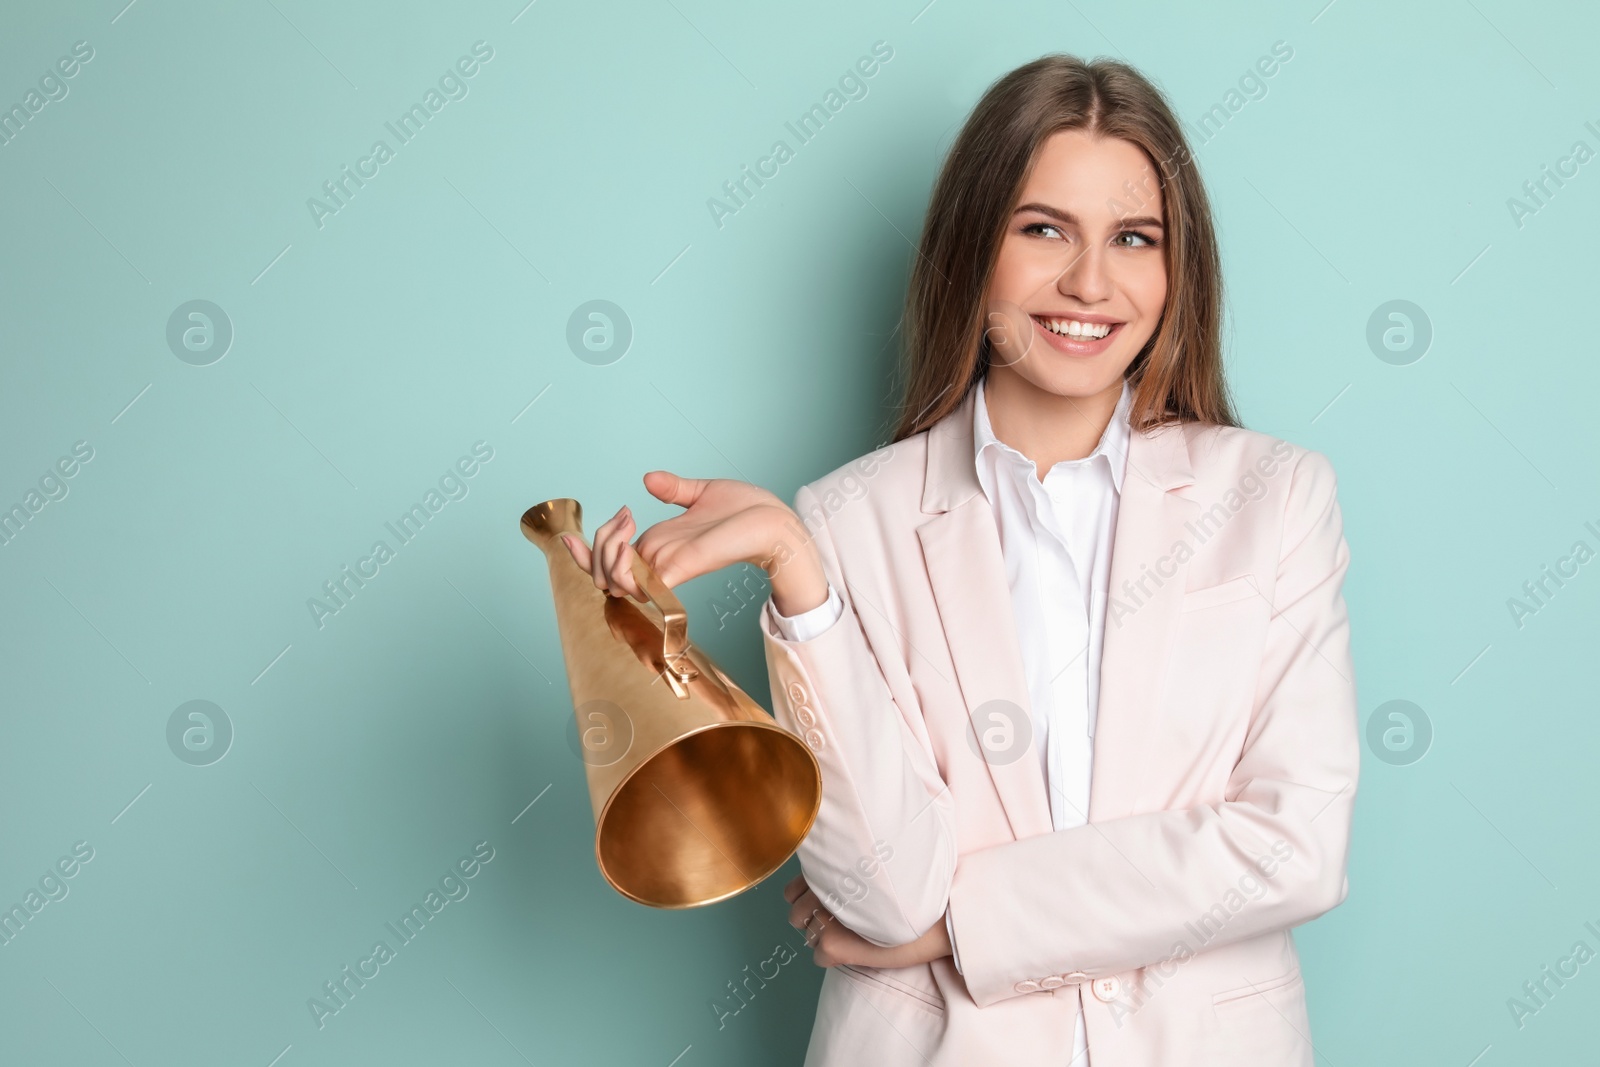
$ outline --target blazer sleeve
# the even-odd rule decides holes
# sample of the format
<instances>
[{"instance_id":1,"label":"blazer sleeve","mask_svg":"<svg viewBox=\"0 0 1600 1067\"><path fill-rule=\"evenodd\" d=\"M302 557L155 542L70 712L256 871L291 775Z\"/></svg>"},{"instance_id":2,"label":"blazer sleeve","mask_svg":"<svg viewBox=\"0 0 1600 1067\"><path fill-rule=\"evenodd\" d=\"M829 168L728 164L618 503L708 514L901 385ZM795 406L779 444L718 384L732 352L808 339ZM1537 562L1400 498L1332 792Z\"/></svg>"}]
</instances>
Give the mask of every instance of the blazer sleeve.
<instances>
[{"instance_id":1,"label":"blazer sleeve","mask_svg":"<svg viewBox=\"0 0 1600 1067\"><path fill-rule=\"evenodd\" d=\"M761 626L776 721L806 741L821 766L822 794L818 816L797 851L806 882L836 919L868 941L884 947L909 944L944 919L956 858L952 797L937 769L924 722L904 665L893 659L892 644L887 659L879 660L868 632L877 631L883 642L893 641L889 620L856 597L859 592L843 571L825 513L811 489L803 485L794 502L819 550L828 583L844 603L838 618L806 641L786 639L770 596L761 608Z\"/></svg>"},{"instance_id":2,"label":"blazer sleeve","mask_svg":"<svg viewBox=\"0 0 1600 1067\"><path fill-rule=\"evenodd\" d=\"M1342 902L1347 893L1346 863L1359 760L1359 725L1348 617L1341 590L1349 560L1332 466L1323 454L1306 451L1291 472L1272 608L1251 720L1241 754L1220 803L1102 821L963 854L951 887L950 914L969 992L981 1007L1021 994L1016 984L1054 974L1088 981L1305 923Z\"/></svg>"}]
</instances>

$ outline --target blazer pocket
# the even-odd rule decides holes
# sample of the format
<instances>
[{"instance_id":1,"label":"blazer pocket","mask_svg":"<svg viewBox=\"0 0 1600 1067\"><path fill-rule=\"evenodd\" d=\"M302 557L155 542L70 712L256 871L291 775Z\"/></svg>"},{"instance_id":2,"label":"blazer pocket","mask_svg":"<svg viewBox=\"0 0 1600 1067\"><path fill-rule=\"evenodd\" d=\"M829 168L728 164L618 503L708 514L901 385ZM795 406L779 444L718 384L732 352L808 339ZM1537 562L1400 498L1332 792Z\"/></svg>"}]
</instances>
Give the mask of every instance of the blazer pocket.
<instances>
[{"instance_id":1,"label":"blazer pocket","mask_svg":"<svg viewBox=\"0 0 1600 1067\"><path fill-rule=\"evenodd\" d=\"M902 998L914 1006L940 1017L945 1016L945 1007L942 998L935 998L924 991L891 977L880 969L839 964L838 969L855 980L877 987L891 994Z\"/></svg>"},{"instance_id":2,"label":"blazer pocket","mask_svg":"<svg viewBox=\"0 0 1600 1067\"><path fill-rule=\"evenodd\" d=\"M1183 597L1181 609L1182 613L1213 607L1258 596L1259 592L1251 576L1240 576L1212 586L1186 591Z\"/></svg>"},{"instance_id":3,"label":"blazer pocket","mask_svg":"<svg viewBox=\"0 0 1600 1067\"><path fill-rule=\"evenodd\" d=\"M1274 990L1286 988L1302 980L1301 972L1297 969L1274 978L1255 983L1250 985L1215 993L1213 997L1214 1007L1238 1001Z\"/></svg>"}]
</instances>

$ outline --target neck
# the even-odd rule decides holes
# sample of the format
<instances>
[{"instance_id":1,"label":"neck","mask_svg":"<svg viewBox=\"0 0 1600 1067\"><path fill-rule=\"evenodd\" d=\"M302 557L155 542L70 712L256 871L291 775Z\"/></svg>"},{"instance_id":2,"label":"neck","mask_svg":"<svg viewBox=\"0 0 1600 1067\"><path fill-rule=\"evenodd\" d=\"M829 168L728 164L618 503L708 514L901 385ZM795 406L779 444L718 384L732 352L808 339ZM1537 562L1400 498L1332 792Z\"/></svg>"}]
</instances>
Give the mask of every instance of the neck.
<instances>
[{"instance_id":1,"label":"neck","mask_svg":"<svg viewBox=\"0 0 1600 1067\"><path fill-rule=\"evenodd\" d=\"M1008 367L992 366L985 377L984 396L988 417L995 436L1033 461L1041 481L1056 463L1084 458L1094 451L1110 422L1123 389L1121 378L1100 392L1084 396L1057 394L1041 389Z\"/></svg>"}]
</instances>

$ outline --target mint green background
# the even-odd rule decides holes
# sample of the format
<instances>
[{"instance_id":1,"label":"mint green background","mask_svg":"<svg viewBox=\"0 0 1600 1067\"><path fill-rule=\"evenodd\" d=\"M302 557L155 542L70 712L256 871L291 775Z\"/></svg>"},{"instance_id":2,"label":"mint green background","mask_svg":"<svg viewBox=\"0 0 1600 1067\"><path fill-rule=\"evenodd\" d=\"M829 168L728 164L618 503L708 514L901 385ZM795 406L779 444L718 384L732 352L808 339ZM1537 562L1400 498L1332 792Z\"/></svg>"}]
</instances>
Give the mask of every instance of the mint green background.
<instances>
[{"instance_id":1,"label":"mint green background","mask_svg":"<svg viewBox=\"0 0 1600 1067\"><path fill-rule=\"evenodd\" d=\"M1410 767L1365 760L1346 904L1300 932L1320 1063L1545 1064L1591 1054L1600 965L1592 962L1519 1031L1505 1003L1600 921L1594 778L1598 563L1591 563L1520 630L1505 601L1600 522L1593 291L1600 162L1592 162L1519 230L1504 202L1600 121L1596 10L1577 4L1276 4L818 3L780 8L696 0L581 5L555 0L447 5L110 3L4 6L0 101L8 106L79 39L97 55L0 155L4 359L0 390L0 504L10 506L79 438L96 456L0 555L0 905L13 903L79 839L96 855L0 954L0 1062L22 1064L390 1063L800 1064L822 973L803 954L721 1031L709 1006L727 982L789 940L780 875L725 905L679 914L631 905L598 878L582 768L564 742L569 714L542 557L516 529L522 509L549 496L578 496L595 522L629 502L645 526L674 513L641 490L646 469L746 478L784 494L884 440L894 331L912 249L940 154L988 81L1047 50L1122 55L1156 79L1192 124L1278 39L1295 55L1199 154L1225 247L1230 375L1247 425L1329 454L1337 470L1352 561L1348 582L1363 719L1387 699L1415 700L1434 722L1432 751ZM480 839L497 851L470 889L320 1031L305 1004ZM496 54L429 126L319 231L304 203L479 38ZM321 631L304 604L479 439L495 459ZM739 214L716 227L705 202L881 39L895 57ZM695 638L758 700L769 699L753 607L716 626L724 574L685 585ZM237 331L228 356L206 368L179 362L164 343L168 315L197 297L222 305ZM610 367L580 362L563 339L572 309L597 297L621 304L636 330L631 351ZM166 747L167 717L192 698L224 707L237 733L223 761L193 768ZM1436 334L1421 362L1391 367L1365 346L1367 316L1391 298L1422 305Z\"/></svg>"}]
</instances>

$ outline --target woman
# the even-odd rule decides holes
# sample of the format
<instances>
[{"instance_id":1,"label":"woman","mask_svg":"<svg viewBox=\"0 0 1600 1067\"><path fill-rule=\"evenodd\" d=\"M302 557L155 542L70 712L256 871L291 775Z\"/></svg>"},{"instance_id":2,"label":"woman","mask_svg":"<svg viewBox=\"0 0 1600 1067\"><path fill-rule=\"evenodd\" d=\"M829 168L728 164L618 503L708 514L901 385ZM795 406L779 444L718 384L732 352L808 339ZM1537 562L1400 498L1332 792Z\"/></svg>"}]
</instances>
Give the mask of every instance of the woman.
<instances>
[{"instance_id":1,"label":"woman","mask_svg":"<svg viewBox=\"0 0 1600 1067\"><path fill-rule=\"evenodd\" d=\"M638 537L626 507L571 552L608 593L639 596L628 567L636 549L669 586L743 560L764 567L773 587L761 619L777 721L807 740L823 769L823 803L785 897L825 973L807 1064L1092 1064L1097 1067L1312 1065L1304 990L1291 930L1344 900L1346 855L1358 766L1356 698L1342 585L1348 562L1333 471L1325 456L1237 426L1221 372L1219 263L1206 195L1179 126L1157 89L1127 65L1055 55L1023 66L991 86L954 143L934 191L906 302L906 395L891 445L800 488L793 508L752 484L650 472L646 489L688 509Z\"/></svg>"}]
</instances>

